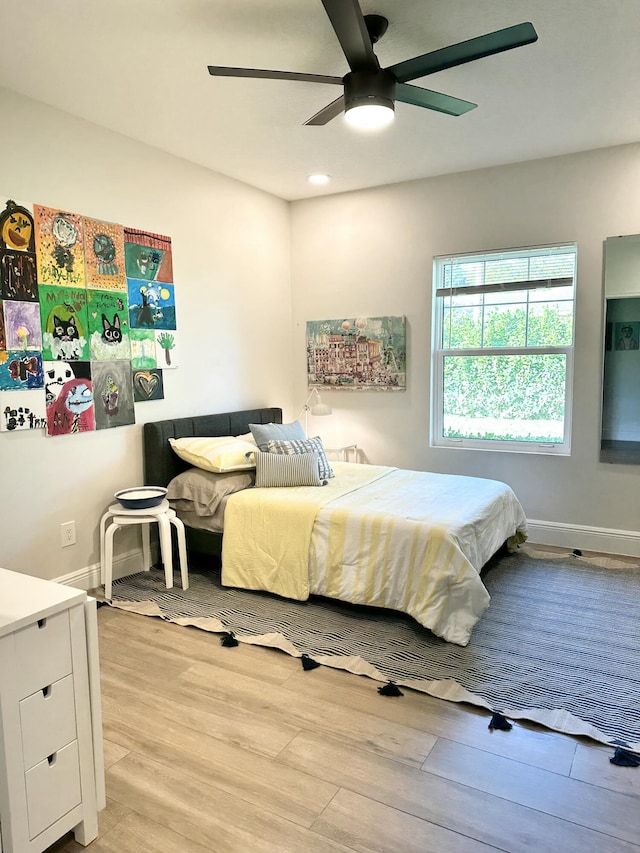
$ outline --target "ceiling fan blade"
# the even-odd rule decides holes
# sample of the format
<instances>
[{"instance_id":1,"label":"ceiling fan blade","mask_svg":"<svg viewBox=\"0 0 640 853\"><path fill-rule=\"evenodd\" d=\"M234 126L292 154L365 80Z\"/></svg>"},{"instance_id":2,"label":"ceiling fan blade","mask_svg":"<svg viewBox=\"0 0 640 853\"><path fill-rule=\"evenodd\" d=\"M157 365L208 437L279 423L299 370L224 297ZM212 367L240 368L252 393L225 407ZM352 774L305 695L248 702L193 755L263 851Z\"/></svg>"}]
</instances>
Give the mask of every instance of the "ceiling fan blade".
<instances>
[{"instance_id":1,"label":"ceiling fan blade","mask_svg":"<svg viewBox=\"0 0 640 853\"><path fill-rule=\"evenodd\" d=\"M398 82L403 83L459 65L535 42L538 37L532 23L526 22L465 41L395 64L388 69L395 75Z\"/></svg>"},{"instance_id":2,"label":"ceiling fan blade","mask_svg":"<svg viewBox=\"0 0 640 853\"><path fill-rule=\"evenodd\" d=\"M208 66L209 73L213 76L222 76L252 78L260 78L309 82L326 83L343 85L343 81L341 77L305 73L256 69L212 66Z\"/></svg>"},{"instance_id":3,"label":"ceiling fan blade","mask_svg":"<svg viewBox=\"0 0 640 853\"><path fill-rule=\"evenodd\" d=\"M325 107L303 124L306 126L321 126L326 124L334 118L344 111L345 105L344 96L340 96L340 97Z\"/></svg>"},{"instance_id":4,"label":"ceiling fan blade","mask_svg":"<svg viewBox=\"0 0 640 853\"><path fill-rule=\"evenodd\" d=\"M461 115L477 107L474 103L430 90L404 83L396 84L396 100L406 103L455 116Z\"/></svg>"},{"instance_id":5,"label":"ceiling fan blade","mask_svg":"<svg viewBox=\"0 0 640 853\"><path fill-rule=\"evenodd\" d=\"M380 66L373 50L372 42L367 29L364 18L357 0L322 0L323 5L333 27L346 58L351 71L377 71Z\"/></svg>"}]
</instances>

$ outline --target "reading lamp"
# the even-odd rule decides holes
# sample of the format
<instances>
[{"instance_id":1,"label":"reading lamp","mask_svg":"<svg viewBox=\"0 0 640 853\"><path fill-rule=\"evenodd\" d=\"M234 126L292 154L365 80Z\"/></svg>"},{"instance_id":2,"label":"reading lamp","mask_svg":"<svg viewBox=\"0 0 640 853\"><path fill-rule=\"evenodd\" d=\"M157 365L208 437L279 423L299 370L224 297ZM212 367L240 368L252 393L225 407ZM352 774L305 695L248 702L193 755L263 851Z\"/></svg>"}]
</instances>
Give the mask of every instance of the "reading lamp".
<instances>
[{"instance_id":1,"label":"reading lamp","mask_svg":"<svg viewBox=\"0 0 640 853\"><path fill-rule=\"evenodd\" d=\"M323 416L332 415L332 408L326 404L322 403L320 395L317 389L312 389L307 398L300 414L304 411L305 415L305 433L308 437L308 418L309 414L316 416Z\"/></svg>"}]
</instances>

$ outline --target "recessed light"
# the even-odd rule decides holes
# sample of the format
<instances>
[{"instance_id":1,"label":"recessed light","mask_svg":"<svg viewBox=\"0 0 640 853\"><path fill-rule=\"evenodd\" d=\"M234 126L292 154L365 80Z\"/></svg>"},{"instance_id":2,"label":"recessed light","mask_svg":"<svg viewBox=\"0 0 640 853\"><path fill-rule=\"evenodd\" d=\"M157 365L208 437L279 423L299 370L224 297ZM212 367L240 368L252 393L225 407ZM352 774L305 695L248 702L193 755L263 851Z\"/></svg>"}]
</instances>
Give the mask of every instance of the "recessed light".
<instances>
[{"instance_id":1,"label":"recessed light","mask_svg":"<svg viewBox=\"0 0 640 853\"><path fill-rule=\"evenodd\" d=\"M308 182L316 185L320 185L327 184L331 179L330 175L324 174L312 174L307 177Z\"/></svg>"}]
</instances>

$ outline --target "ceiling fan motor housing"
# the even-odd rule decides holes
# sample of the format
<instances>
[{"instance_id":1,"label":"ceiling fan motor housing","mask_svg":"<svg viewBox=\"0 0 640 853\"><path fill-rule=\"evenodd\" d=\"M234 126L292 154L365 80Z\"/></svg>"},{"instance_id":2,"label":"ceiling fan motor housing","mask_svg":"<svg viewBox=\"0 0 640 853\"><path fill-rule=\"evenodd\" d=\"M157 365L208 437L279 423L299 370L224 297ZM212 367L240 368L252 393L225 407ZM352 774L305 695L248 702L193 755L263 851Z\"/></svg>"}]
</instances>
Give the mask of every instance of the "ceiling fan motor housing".
<instances>
[{"instance_id":1,"label":"ceiling fan motor housing","mask_svg":"<svg viewBox=\"0 0 640 853\"><path fill-rule=\"evenodd\" d=\"M387 70L381 69L374 71L356 71L348 73L343 79L344 89L345 108L347 111L352 108L365 105L381 105L394 110L396 82L395 76Z\"/></svg>"},{"instance_id":2,"label":"ceiling fan motor housing","mask_svg":"<svg viewBox=\"0 0 640 853\"><path fill-rule=\"evenodd\" d=\"M367 31L372 42L372 44L376 44L381 37L386 33L389 24L388 19L383 16L375 14L364 15L364 20Z\"/></svg>"}]
</instances>

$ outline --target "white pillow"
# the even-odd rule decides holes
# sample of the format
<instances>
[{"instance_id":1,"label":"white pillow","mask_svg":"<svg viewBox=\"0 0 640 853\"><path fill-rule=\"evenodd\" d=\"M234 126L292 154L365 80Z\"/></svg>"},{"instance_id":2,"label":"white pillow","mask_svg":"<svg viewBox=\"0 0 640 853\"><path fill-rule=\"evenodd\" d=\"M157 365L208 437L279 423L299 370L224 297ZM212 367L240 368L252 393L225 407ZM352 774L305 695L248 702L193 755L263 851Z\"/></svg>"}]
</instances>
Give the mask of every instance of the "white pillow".
<instances>
[{"instance_id":1,"label":"white pillow","mask_svg":"<svg viewBox=\"0 0 640 853\"><path fill-rule=\"evenodd\" d=\"M248 441L231 436L220 437L189 437L177 439L168 439L173 450L179 457L195 467L218 473L254 469L256 465L255 460L256 446Z\"/></svg>"},{"instance_id":2,"label":"white pillow","mask_svg":"<svg viewBox=\"0 0 640 853\"><path fill-rule=\"evenodd\" d=\"M251 432L249 432L235 437L241 440L247 441L253 445L256 446L256 442Z\"/></svg>"}]
</instances>

